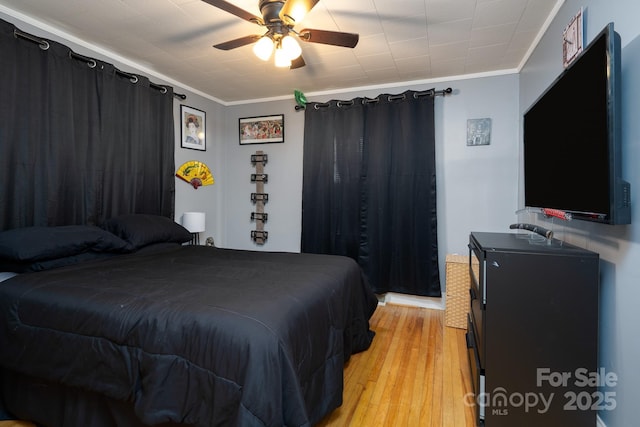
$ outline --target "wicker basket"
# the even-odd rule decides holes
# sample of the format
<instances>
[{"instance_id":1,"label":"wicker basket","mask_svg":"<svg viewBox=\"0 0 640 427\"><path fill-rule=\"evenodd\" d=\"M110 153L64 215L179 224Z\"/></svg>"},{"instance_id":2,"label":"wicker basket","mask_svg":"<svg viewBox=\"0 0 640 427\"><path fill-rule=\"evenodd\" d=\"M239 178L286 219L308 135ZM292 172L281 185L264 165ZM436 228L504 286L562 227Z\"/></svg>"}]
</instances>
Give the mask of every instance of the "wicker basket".
<instances>
[{"instance_id":1,"label":"wicker basket","mask_svg":"<svg viewBox=\"0 0 640 427\"><path fill-rule=\"evenodd\" d=\"M460 255L446 255L446 298L445 321L446 326L464 329L467 329L467 314L469 310L470 301L469 290L470 286L469 265L469 257Z\"/></svg>"}]
</instances>

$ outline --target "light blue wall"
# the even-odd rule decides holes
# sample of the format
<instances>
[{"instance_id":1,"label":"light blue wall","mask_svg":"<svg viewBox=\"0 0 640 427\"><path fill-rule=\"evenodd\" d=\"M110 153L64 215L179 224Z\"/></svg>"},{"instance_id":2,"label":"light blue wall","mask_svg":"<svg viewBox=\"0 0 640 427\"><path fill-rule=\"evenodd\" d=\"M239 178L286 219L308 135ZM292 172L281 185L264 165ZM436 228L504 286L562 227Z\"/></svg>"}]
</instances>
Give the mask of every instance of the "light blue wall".
<instances>
[{"instance_id":1,"label":"light blue wall","mask_svg":"<svg viewBox=\"0 0 640 427\"><path fill-rule=\"evenodd\" d=\"M304 112L295 112L293 98L289 101L278 101L225 107L225 134L223 148L223 154L225 166L223 233L222 239L225 247L252 250L298 252L300 245L301 215L302 168ZM250 232L256 228L256 224L250 220L250 214L256 209L250 198L250 194L256 191L256 185L250 181L250 176L256 170L250 161L250 155L262 150L269 157L263 171L268 174L268 181L264 186L265 192L269 194L269 199L264 210L269 216L264 228L269 234L267 242L263 245L256 245L251 239ZM239 119L245 117L269 116L283 113L285 126L284 143L239 145Z\"/></svg>"},{"instance_id":2,"label":"light blue wall","mask_svg":"<svg viewBox=\"0 0 640 427\"><path fill-rule=\"evenodd\" d=\"M329 95L308 96L308 100L323 102L333 98L346 100L359 96L374 97L382 93L397 94L409 89L416 90L454 88L453 95L435 98L438 211L438 231L441 271L447 253L467 254L468 235L471 230L508 231L508 226L516 220L518 161L518 77L515 73L499 76L456 80L427 84L368 89ZM293 94L290 100L229 107L225 110L226 124L224 143L225 183L223 188L225 209L224 246L243 249L300 251L303 140L304 132L304 111L295 112ZM265 188L270 197L264 209L270 215L265 229L269 231L269 239L264 246L256 246L250 239L250 231L254 226L248 217L253 208L248 196L256 187L248 181L253 169L249 161L250 154L259 149L270 155L265 171L270 175ZM238 145L237 126L238 118L285 113L285 143L242 146ZM487 146L466 146L466 133L467 119L492 118L491 144Z\"/></svg>"},{"instance_id":3,"label":"light blue wall","mask_svg":"<svg viewBox=\"0 0 640 427\"><path fill-rule=\"evenodd\" d=\"M212 172L215 181L214 185L204 186L194 189L191 185L176 177L175 220L180 223L184 212L192 211L205 212L206 216L206 231L200 235L202 245L207 236L214 237L217 246L218 242L219 230L223 227L222 218L223 206L222 202L223 186L223 158L221 154L222 129L224 129L224 106L177 86L174 91L188 95L186 100L175 99L174 103L175 131L176 137L175 164L176 170L185 162L193 160L204 162ZM181 148L180 109L181 104L206 112L206 151Z\"/></svg>"},{"instance_id":4,"label":"light blue wall","mask_svg":"<svg viewBox=\"0 0 640 427\"><path fill-rule=\"evenodd\" d=\"M640 211L637 204L640 199L640 175L638 165L640 158L640 66L640 27L637 20L640 15L640 3L636 0L567 0L562 7L520 75L520 110L522 114L562 70L561 55L561 34L563 29L580 7L584 7L586 20L585 45L608 23L612 21L622 40L622 110L622 133L623 179L631 183L632 224L625 226L610 226L574 221L566 223L546 221L527 215L520 218L526 222L537 222L554 229L557 237L599 253L601 257L601 281L599 365L618 376L619 380L615 387L608 387L601 390L615 393L615 411L600 411L599 417L609 427L623 427L638 425L638 403L640 399L640 340L637 336L636 326L640 320L638 305L640 297ZM518 199L522 205L523 191L521 186Z\"/></svg>"}]
</instances>

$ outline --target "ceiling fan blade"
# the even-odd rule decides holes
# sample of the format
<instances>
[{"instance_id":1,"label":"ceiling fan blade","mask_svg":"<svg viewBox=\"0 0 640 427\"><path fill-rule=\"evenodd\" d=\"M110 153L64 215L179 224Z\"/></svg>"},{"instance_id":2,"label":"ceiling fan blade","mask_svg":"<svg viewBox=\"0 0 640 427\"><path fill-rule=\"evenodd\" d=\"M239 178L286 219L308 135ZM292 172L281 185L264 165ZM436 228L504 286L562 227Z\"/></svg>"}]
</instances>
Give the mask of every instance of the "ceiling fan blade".
<instances>
[{"instance_id":1,"label":"ceiling fan blade","mask_svg":"<svg viewBox=\"0 0 640 427\"><path fill-rule=\"evenodd\" d=\"M255 42L262 38L262 35L249 35L251 36L246 36L225 42L217 44L212 47L223 50L229 50L247 45Z\"/></svg>"},{"instance_id":2,"label":"ceiling fan blade","mask_svg":"<svg viewBox=\"0 0 640 427\"><path fill-rule=\"evenodd\" d=\"M317 4L319 0L287 0L283 6L279 14L280 18L284 22L288 25L295 25L301 22L305 15Z\"/></svg>"},{"instance_id":3,"label":"ceiling fan blade","mask_svg":"<svg viewBox=\"0 0 640 427\"><path fill-rule=\"evenodd\" d=\"M260 25L264 25L263 19L236 6L223 0L202 0L202 1L211 5L234 15L250 22L256 23Z\"/></svg>"},{"instance_id":4,"label":"ceiling fan blade","mask_svg":"<svg viewBox=\"0 0 640 427\"><path fill-rule=\"evenodd\" d=\"M304 67L306 64L301 54L297 59L296 57L293 61L292 59L290 67L291 70L299 68Z\"/></svg>"},{"instance_id":5,"label":"ceiling fan blade","mask_svg":"<svg viewBox=\"0 0 640 427\"><path fill-rule=\"evenodd\" d=\"M298 33L300 39L306 42L320 43L325 44L345 47L354 48L357 44L359 40L359 34L313 29L303 29Z\"/></svg>"}]
</instances>

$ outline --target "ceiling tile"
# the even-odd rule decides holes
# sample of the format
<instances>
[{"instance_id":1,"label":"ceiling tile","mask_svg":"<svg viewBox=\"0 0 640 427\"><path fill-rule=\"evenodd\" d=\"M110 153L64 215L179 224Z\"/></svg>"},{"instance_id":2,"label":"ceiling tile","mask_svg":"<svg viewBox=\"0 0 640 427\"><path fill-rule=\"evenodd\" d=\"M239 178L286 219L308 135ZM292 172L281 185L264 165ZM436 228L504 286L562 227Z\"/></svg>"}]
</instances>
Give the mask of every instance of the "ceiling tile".
<instances>
[{"instance_id":1,"label":"ceiling tile","mask_svg":"<svg viewBox=\"0 0 640 427\"><path fill-rule=\"evenodd\" d=\"M24 14L38 27L38 22L55 30L56 35L82 46L83 54L102 49L128 60L154 77L167 78L224 103L275 97L290 96L294 87L299 84L309 93L339 89L456 76L479 71L488 72L514 68L521 63L542 27L561 0L320 0L295 29L309 28L358 33L361 39L355 49L312 43L301 42L306 66L296 70L276 69L272 60L264 62L254 56L250 45L226 51L213 48L214 44L253 34L264 34L266 29L199 0L1 0L0 13L17 23ZM259 0L226 0L250 13L260 17Z\"/></svg>"}]
</instances>

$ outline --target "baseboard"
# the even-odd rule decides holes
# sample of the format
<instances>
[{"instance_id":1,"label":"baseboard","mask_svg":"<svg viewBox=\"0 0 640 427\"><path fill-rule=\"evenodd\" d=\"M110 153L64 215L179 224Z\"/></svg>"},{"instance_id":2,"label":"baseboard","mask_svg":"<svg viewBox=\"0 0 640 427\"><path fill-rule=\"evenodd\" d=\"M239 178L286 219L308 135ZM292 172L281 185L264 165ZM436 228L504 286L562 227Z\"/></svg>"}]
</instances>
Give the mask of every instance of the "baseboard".
<instances>
[{"instance_id":1,"label":"baseboard","mask_svg":"<svg viewBox=\"0 0 640 427\"><path fill-rule=\"evenodd\" d=\"M432 309L443 310L445 309L444 298L426 297L411 295L390 292L383 295L379 296L379 304L382 305L389 303L419 307Z\"/></svg>"}]
</instances>

